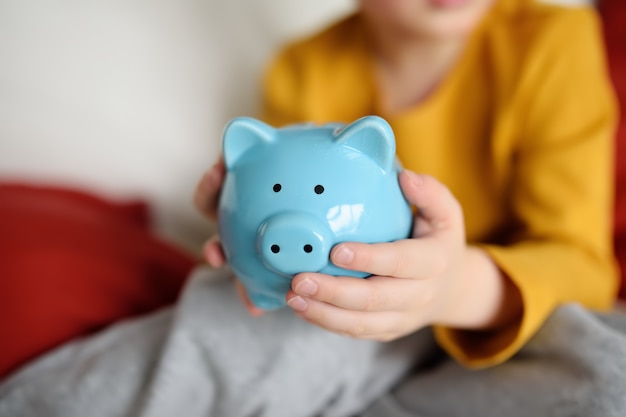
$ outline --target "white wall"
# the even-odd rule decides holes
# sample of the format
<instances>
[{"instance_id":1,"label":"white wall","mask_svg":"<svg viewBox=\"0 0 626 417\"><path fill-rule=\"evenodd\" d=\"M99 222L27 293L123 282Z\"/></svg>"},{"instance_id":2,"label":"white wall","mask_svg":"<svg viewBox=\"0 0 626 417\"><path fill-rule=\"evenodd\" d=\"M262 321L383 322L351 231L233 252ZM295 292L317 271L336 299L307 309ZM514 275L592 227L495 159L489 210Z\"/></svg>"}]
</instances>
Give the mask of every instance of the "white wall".
<instances>
[{"instance_id":1,"label":"white wall","mask_svg":"<svg viewBox=\"0 0 626 417\"><path fill-rule=\"evenodd\" d=\"M196 181L217 155L222 127L230 117L256 112L258 76L275 47L290 37L306 34L351 8L351 0L223 0L0 0L0 179L31 180L82 187L110 197L141 197L155 203L159 231L179 242L196 244L206 237L208 224L192 209L191 198Z\"/></svg>"}]
</instances>

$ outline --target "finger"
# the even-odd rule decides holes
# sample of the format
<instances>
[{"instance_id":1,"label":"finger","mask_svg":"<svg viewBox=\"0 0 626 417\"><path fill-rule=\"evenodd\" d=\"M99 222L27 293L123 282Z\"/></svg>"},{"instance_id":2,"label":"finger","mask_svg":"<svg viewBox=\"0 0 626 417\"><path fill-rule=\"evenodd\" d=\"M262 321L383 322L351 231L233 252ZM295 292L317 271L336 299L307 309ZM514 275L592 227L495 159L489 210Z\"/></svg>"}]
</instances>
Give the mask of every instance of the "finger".
<instances>
[{"instance_id":1,"label":"finger","mask_svg":"<svg viewBox=\"0 0 626 417\"><path fill-rule=\"evenodd\" d=\"M235 277L235 286L238 294L243 303L250 315L257 317L264 314L264 310L257 307L253 304L248 296L247 292L244 285Z\"/></svg>"},{"instance_id":2,"label":"finger","mask_svg":"<svg viewBox=\"0 0 626 417\"><path fill-rule=\"evenodd\" d=\"M419 238L426 237L433 234L435 230L429 222L424 218L416 215L414 219L412 232L411 237L414 238Z\"/></svg>"},{"instance_id":3,"label":"finger","mask_svg":"<svg viewBox=\"0 0 626 417\"><path fill-rule=\"evenodd\" d=\"M308 297L345 309L359 311L384 311L402 308L409 304L408 293L405 286L412 284L386 277L376 276L365 279L341 276L336 277L323 274L306 273L297 275L292 282L292 290L297 295Z\"/></svg>"},{"instance_id":4,"label":"finger","mask_svg":"<svg viewBox=\"0 0 626 417\"><path fill-rule=\"evenodd\" d=\"M398 312L368 312L348 310L337 307L333 305L294 295L287 300L290 306L300 301L306 303L306 307L301 310L296 310L296 314L307 321L330 331L355 338L381 340L385 341L393 339L400 335L398 329L401 327L397 325L403 321Z\"/></svg>"},{"instance_id":5,"label":"finger","mask_svg":"<svg viewBox=\"0 0 626 417\"><path fill-rule=\"evenodd\" d=\"M194 204L198 210L206 216L214 220L216 220L217 208L221 186L223 182L225 174L225 166L222 156L218 160L203 176L197 185L194 195Z\"/></svg>"},{"instance_id":6,"label":"finger","mask_svg":"<svg viewBox=\"0 0 626 417\"><path fill-rule=\"evenodd\" d=\"M209 265L215 268L218 268L222 266L226 263L226 258L218 235L213 235L205 244L203 249L203 253L206 260Z\"/></svg>"},{"instance_id":7,"label":"finger","mask_svg":"<svg viewBox=\"0 0 626 417\"><path fill-rule=\"evenodd\" d=\"M420 175L408 170L403 170L399 176L399 182L406 199L418 208L418 216L423 218L427 221L434 231L452 228L463 230L463 220L463 213L460 205L449 189L433 177L426 175Z\"/></svg>"},{"instance_id":8,"label":"finger","mask_svg":"<svg viewBox=\"0 0 626 417\"><path fill-rule=\"evenodd\" d=\"M352 242L340 243L332 249L330 257L332 262L336 265L350 270L361 271L376 275L399 278L425 278L441 273L446 266L445 250L443 246L447 241L428 237L417 239L405 239L387 243L378 243L372 244Z\"/></svg>"}]
</instances>

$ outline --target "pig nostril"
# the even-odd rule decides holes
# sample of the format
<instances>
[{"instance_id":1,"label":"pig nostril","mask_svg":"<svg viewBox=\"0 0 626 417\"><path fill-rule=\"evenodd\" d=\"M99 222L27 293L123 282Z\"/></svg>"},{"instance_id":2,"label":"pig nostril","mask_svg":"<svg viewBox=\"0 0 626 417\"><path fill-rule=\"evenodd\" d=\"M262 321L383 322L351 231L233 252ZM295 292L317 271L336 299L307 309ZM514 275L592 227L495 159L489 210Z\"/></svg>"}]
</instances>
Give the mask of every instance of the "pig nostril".
<instances>
[{"instance_id":1,"label":"pig nostril","mask_svg":"<svg viewBox=\"0 0 626 417\"><path fill-rule=\"evenodd\" d=\"M306 244L305 246L304 244L303 250L307 253L311 253L313 249L313 248L310 244Z\"/></svg>"},{"instance_id":2,"label":"pig nostril","mask_svg":"<svg viewBox=\"0 0 626 417\"><path fill-rule=\"evenodd\" d=\"M270 247L272 248L270 248L273 253L275 253L275 254L280 252L280 247L277 245L275 244Z\"/></svg>"}]
</instances>

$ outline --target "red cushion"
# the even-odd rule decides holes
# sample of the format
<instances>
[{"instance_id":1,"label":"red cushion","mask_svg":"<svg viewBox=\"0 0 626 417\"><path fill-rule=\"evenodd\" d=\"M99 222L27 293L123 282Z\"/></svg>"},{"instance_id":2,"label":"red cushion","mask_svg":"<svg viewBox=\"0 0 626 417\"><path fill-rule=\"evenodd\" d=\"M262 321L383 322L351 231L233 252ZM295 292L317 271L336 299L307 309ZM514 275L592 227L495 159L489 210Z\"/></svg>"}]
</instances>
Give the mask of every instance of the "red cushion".
<instances>
[{"instance_id":1,"label":"red cushion","mask_svg":"<svg viewBox=\"0 0 626 417\"><path fill-rule=\"evenodd\" d=\"M147 207L139 202L123 204L109 202L82 192L63 189L5 184L0 183L0 341L0 379L28 360L72 338L89 334L121 319L144 314L174 302L188 274L196 261L192 258L150 234Z\"/></svg>"},{"instance_id":2,"label":"red cushion","mask_svg":"<svg viewBox=\"0 0 626 417\"><path fill-rule=\"evenodd\" d=\"M600 10L603 20L608 57L611 75L616 91L623 116L626 103L626 0L601 0L600 5ZM621 298L626 299L626 122L625 118L621 117L617 135L616 164L616 191L615 214L615 225L614 230L616 254L621 267L622 275L622 283L620 294Z\"/></svg>"}]
</instances>

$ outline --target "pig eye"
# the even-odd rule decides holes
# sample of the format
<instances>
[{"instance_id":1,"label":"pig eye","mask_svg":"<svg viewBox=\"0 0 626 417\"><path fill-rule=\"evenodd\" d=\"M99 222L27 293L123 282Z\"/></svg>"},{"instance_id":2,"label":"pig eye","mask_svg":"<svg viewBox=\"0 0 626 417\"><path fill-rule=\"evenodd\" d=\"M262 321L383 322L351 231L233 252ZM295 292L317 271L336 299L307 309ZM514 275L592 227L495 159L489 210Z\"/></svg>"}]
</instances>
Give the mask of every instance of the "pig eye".
<instances>
[{"instance_id":1,"label":"pig eye","mask_svg":"<svg viewBox=\"0 0 626 417\"><path fill-rule=\"evenodd\" d=\"M321 185L316 185L314 189L315 193L318 194L322 194L324 191L324 187Z\"/></svg>"},{"instance_id":2,"label":"pig eye","mask_svg":"<svg viewBox=\"0 0 626 417\"><path fill-rule=\"evenodd\" d=\"M273 189L274 192L278 193L282 188L281 184L277 183L278 184L274 184Z\"/></svg>"}]
</instances>

